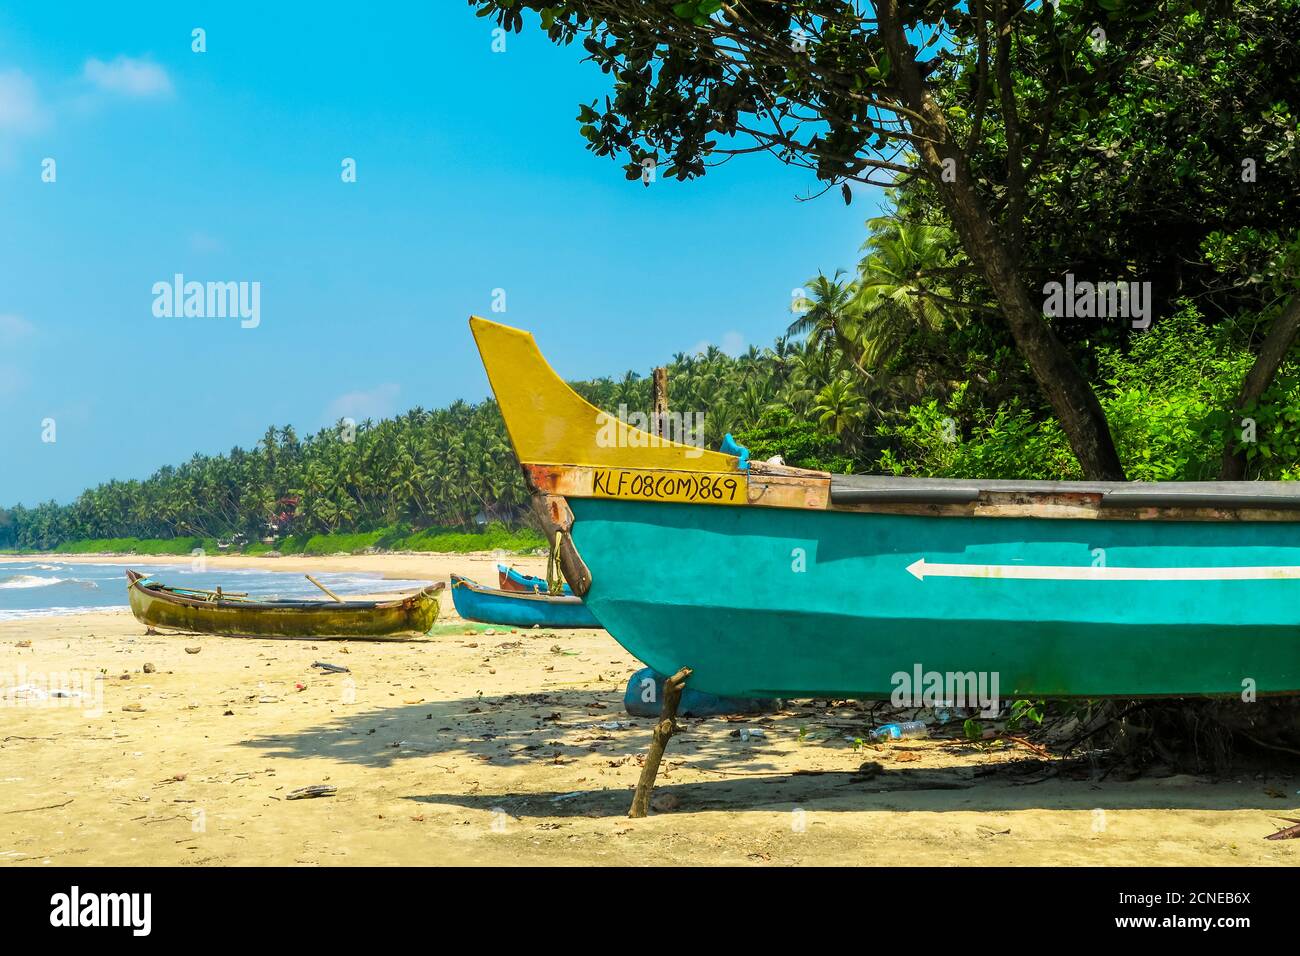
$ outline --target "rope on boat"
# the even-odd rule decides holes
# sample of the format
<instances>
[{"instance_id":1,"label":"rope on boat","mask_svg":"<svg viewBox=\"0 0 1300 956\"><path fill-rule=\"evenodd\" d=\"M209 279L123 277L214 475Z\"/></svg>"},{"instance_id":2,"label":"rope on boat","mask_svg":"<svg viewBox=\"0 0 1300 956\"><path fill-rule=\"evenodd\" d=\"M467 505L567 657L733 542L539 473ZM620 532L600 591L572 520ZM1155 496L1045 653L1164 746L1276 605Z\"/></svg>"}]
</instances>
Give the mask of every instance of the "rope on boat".
<instances>
[{"instance_id":1,"label":"rope on boat","mask_svg":"<svg viewBox=\"0 0 1300 956\"><path fill-rule=\"evenodd\" d=\"M564 582L561 570L559 566L559 554L564 534L564 530L556 530L554 540L548 558L546 581L549 595L559 595L563 593Z\"/></svg>"}]
</instances>

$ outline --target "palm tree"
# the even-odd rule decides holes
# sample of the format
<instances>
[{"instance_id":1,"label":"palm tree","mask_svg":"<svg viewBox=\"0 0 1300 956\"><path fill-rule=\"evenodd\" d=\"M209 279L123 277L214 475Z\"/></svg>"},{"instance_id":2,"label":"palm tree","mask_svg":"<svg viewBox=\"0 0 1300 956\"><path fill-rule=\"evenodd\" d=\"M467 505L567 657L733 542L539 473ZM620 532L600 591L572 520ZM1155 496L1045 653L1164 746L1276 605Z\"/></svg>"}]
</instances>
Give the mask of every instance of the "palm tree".
<instances>
[{"instance_id":1,"label":"palm tree","mask_svg":"<svg viewBox=\"0 0 1300 956\"><path fill-rule=\"evenodd\" d=\"M812 412L818 417L819 424L828 427L835 435L839 436L861 424L869 409L869 405L852 382L844 376L838 376L818 392Z\"/></svg>"},{"instance_id":2,"label":"palm tree","mask_svg":"<svg viewBox=\"0 0 1300 956\"><path fill-rule=\"evenodd\" d=\"M803 338L817 349L845 345L844 333L857 312L855 284L840 281L845 270L837 270L832 279L821 273L808 283L809 291L792 302L791 309L798 317L789 325L786 335L792 338Z\"/></svg>"},{"instance_id":3,"label":"palm tree","mask_svg":"<svg viewBox=\"0 0 1300 956\"><path fill-rule=\"evenodd\" d=\"M881 217L868 221L870 234L863 246L866 255L860 262L855 301L859 323L855 335L865 362L873 368L881 368L913 330L935 332L951 319L960 303L954 297L947 277L951 274L953 237L949 231L941 227Z\"/></svg>"}]
</instances>

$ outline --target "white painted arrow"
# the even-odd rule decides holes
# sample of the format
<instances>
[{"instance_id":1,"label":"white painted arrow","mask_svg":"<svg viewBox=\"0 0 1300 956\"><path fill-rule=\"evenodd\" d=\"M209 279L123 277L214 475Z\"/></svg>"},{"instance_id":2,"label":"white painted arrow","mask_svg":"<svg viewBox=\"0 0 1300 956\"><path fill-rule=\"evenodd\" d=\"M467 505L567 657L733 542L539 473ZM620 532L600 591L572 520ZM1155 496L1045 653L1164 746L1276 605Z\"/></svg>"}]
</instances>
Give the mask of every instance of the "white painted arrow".
<instances>
[{"instance_id":1,"label":"white painted arrow","mask_svg":"<svg viewBox=\"0 0 1300 956\"><path fill-rule=\"evenodd\" d=\"M1160 567L1138 568L1094 566L1052 566L932 563L920 558L905 569L920 581L928 577L954 577L1061 580L1157 581L1300 579L1300 566L1210 567Z\"/></svg>"}]
</instances>

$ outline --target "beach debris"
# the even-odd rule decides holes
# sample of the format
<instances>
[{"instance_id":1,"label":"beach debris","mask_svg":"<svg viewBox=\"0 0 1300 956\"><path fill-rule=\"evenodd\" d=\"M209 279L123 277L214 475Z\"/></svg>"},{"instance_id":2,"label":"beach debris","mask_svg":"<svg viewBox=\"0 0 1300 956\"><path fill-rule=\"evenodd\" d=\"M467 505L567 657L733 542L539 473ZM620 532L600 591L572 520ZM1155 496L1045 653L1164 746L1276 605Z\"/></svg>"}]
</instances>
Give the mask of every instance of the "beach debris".
<instances>
[{"instance_id":1,"label":"beach debris","mask_svg":"<svg viewBox=\"0 0 1300 956\"><path fill-rule=\"evenodd\" d=\"M49 691L32 683L25 683L9 689L4 693L4 697L11 700L24 700L43 701L50 698L80 698L86 696L81 691L58 688Z\"/></svg>"},{"instance_id":2,"label":"beach debris","mask_svg":"<svg viewBox=\"0 0 1300 956\"><path fill-rule=\"evenodd\" d=\"M121 710L125 712L131 712L135 713L144 712L145 710L144 706L138 703L130 703L122 706Z\"/></svg>"},{"instance_id":3,"label":"beach debris","mask_svg":"<svg viewBox=\"0 0 1300 956\"><path fill-rule=\"evenodd\" d=\"M765 739L765 733L762 729L754 728L743 728L732 732L732 736L737 736L740 740L745 742L756 739Z\"/></svg>"},{"instance_id":4,"label":"beach debris","mask_svg":"<svg viewBox=\"0 0 1300 956\"><path fill-rule=\"evenodd\" d=\"M61 803L56 804L2 811L5 814L10 814L32 812L60 808L71 803L76 798L71 798Z\"/></svg>"},{"instance_id":5,"label":"beach debris","mask_svg":"<svg viewBox=\"0 0 1300 956\"><path fill-rule=\"evenodd\" d=\"M436 752L438 748L436 744L425 742L403 740L391 745L394 748L405 750L410 750L429 753Z\"/></svg>"},{"instance_id":6,"label":"beach debris","mask_svg":"<svg viewBox=\"0 0 1300 956\"><path fill-rule=\"evenodd\" d=\"M22 684L8 690L5 696L10 699L18 699L45 700L49 693L43 689L32 684Z\"/></svg>"},{"instance_id":7,"label":"beach debris","mask_svg":"<svg viewBox=\"0 0 1300 956\"><path fill-rule=\"evenodd\" d=\"M280 698L274 696L266 695L258 698L258 703L276 703L280 701Z\"/></svg>"},{"instance_id":8,"label":"beach debris","mask_svg":"<svg viewBox=\"0 0 1300 956\"><path fill-rule=\"evenodd\" d=\"M348 667L315 660L310 667L315 668L319 668L328 673L351 673Z\"/></svg>"},{"instance_id":9,"label":"beach debris","mask_svg":"<svg viewBox=\"0 0 1300 956\"><path fill-rule=\"evenodd\" d=\"M199 646L193 647L185 647L184 649L185 653L193 655L200 653L203 648Z\"/></svg>"},{"instance_id":10,"label":"beach debris","mask_svg":"<svg viewBox=\"0 0 1300 956\"><path fill-rule=\"evenodd\" d=\"M627 729L634 725L628 721L621 721L613 720L600 723L598 726L603 729L614 730Z\"/></svg>"},{"instance_id":11,"label":"beach debris","mask_svg":"<svg viewBox=\"0 0 1300 956\"><path fill-rule=\"evenodd\" d=\"M890 739L894 740L928 736L929 732L928 728L923 721L914 720L882 725L871 732L872 737L878 739Z\"/></svg>"},{"instance_id":12,"label":"beach debris","mask_svg":"<svg viewBox=\"0 0 1300 956\"><path fill-rule=\"evenodd\" d=\"M309 799L336 795L338 789L334 786L325 784L317 784L295 789L284 796L285 800Z\"/></svg>"},{"instance_id":13,"label":"beach debris","mask_svg":"<svg viewBox=\"0 0 1300 956\"><path fill-rule=\"evenodd\" d=\"M1293 824L1274 833L1266 836L1265 839L1270 840L1300 839L1300 819L1287 817L1279 817L1281 819Z\"/></svg>"},{"instance_id":14,"label":"beach debris","mask_svg":"<svg viewBox=\"0 0 1300 956\"><path fill-rule=\"evenodd\" d=\"M147 662L143 664L142 669L143 673L150 674L156 672L156 666L151 663Z\"/></svg>"},{"instance_id":15,"label":"beach debris","mask_svg":"<svg viewBox=\"0 0 1300 956\"><path fill-rule=\"evenodd\" d=\"M556 803L564 802L585 795L586 791L576 791L557 795L551 798L551 802Z\"/></svg>"},{"instance_id":16,"label":"beach debris","mask_svg":"<svg viewBox=\"0 0 1300 956\"><path fill-rule=\"evenodd\" d=\"M29 640L21 640L16 642L16 647L21 648L29 648L32 646L32 642Z\"/></svg>"}]
</instances>

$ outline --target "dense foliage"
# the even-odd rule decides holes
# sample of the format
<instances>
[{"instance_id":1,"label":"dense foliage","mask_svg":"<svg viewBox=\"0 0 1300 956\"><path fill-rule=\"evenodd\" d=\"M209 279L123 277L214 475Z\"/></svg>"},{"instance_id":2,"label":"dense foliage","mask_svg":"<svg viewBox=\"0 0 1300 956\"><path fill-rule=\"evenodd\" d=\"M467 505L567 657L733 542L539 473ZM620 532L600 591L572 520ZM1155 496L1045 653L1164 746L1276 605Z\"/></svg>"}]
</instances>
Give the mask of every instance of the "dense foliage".
<instances>
[{"instance_id":1,"label":"dense foliage","mask_svg":"<svg viewBox=\"0 0 1300 956\"><path fill-rule=\"evenodd\" d=\"M850 182L883 183L898 189L898 228L860 276L854 298L871 298L875 272L891 287L893 311L912 315L918 328L989 318L997 325L971 342L945 340L936 354L988 381L968 360L994 359L998 382L1036 415L1050 411L1085 477L1128 478L1096 381L1104 351L1124 346L1129 329L1109 313L1045 310L1046 282L1076 275L1086 285L1124 283L1123 316L1143 298L1142 323L1173 314L1182 300L1193 300L1206 323L1246 321L1254 360L1221 402L1240 416L1262 400L1300 330L1294 251L1300 203L1297 103L1300 98L1300 4L1292 0L1161 0L957 0L849 0L725 4L700 0L469 0L506 30L523 30L528 11L555 44L575 46L610 79L608 95L579 106L579 131L593 152L622 162L630 180L651 163L666 177L694 178L746 152L805 167L851 200ZM877 374L899 339L870 330L871 348L861 353L833 323L807 332L837 339L864 379ZM1226 434L1218 476L1244 478L1249 445ZM899 248L919 266L925 245L946 246L947 254L905 274L890 255ZM840 434L852 423L839 414L854 398L838 385L827 414Z\"/></svg>"},{"instance_id":2,"label":"dense foliage","mask_svg":"<svg viewBox=\"0 0 1300 956\"><path fill-rule=\"evenodd\" d=\"M78 541L78 550L128 550L106 539L192 539L209 542L241 538L254 543L271 534L285 537L275 545L282 552L315 535L330 535L329 551L368 547L422 549L445 541L419 532L473 528L477 521L523 521L527 495L498 410L492 401L476 405L460 402L438 411L415 409L395 419L337 426L300 439L292 427L271 427L252 449L235 448L225 455L197 455L179 466L166 467L144 480L115 480L88 490L69 504L46 503L0 510L0 548L49 549ZM715 448L725 431L758 422L773 404L799 415L813 414L833 369L830 356L819 348L781 342L731 358L715 347L696 355L679 354L668 364L673 409L703 416L702 441ZM621 378L573 383L578 390L613 414L643 412L650 408L650 380L631 371ZM832 464L849 465L834 441L812 446L817 454L830 453Z\"/></svg>"},{"instance_id":3,"label":"dense foliage","mask_svg":"<svg viewBox=\"0 0 1300 956\"><path fill-rule=\"evenodd\" d=\"M407 530L471 526L476 518L508 517L524 500L524 489L495 405L457 403L447 409L428 411L418 408L391 420L338 425L301 440L292 427L271 427L252 449L235 448L225 455L197 455L177 467L165 467L143 481L112 481L87 491L65 507L49 501L31 509L19 505L0 515L0 545L47 549L67 541L121 537L156 538L193 537L258 541L272 531L308 534L395 528Z\"/></svg>"}]
</instances>

